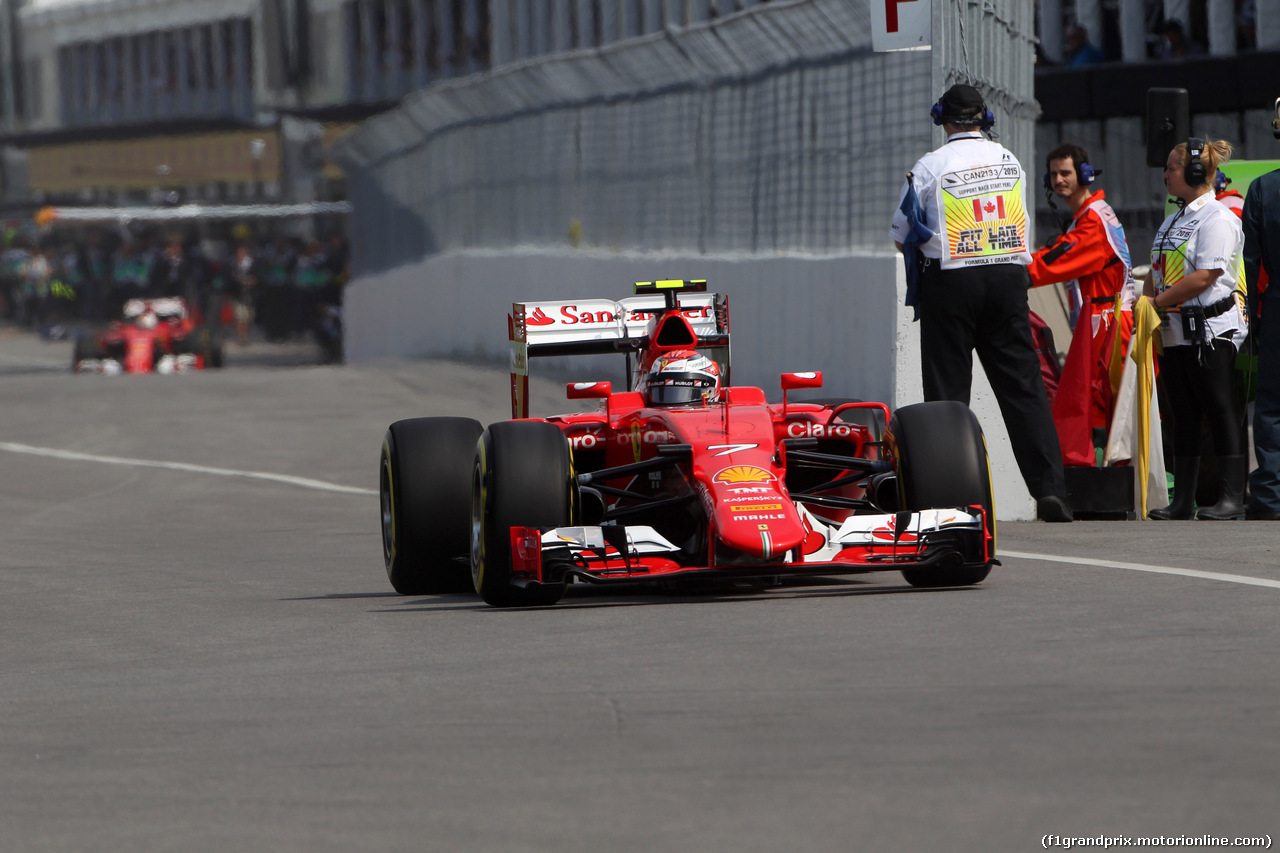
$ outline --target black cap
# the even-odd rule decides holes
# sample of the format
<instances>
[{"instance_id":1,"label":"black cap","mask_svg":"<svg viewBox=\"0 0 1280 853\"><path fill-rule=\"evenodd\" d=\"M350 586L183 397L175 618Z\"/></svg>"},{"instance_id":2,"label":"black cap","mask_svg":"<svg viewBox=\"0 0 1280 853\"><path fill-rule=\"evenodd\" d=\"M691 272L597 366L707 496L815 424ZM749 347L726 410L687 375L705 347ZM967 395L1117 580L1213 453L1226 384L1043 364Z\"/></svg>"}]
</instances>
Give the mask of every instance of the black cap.
<instances>
[{"instance_id":1,"label":"black cap","mask_svg":"<svg viewBox=\"0 0 1280 853\"><path fill-rule=\"evenodd\" d=\"M971 86L963 84L955 84L939 99L943 120L950 122L957 119L966 120L982 119L986 109L985 101L977 89Z\"/></svg>"}]
</instances>

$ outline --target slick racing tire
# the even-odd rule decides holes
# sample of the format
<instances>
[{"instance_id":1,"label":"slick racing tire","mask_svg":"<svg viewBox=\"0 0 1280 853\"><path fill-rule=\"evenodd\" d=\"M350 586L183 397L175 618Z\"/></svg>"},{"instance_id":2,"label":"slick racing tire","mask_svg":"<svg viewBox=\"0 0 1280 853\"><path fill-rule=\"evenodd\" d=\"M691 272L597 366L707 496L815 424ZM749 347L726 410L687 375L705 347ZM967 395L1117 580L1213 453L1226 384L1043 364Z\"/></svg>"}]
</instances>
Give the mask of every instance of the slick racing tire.
<instances>
[{"instance_id":1,"label":"slick racing tire","mask_svg":"<svg viewBox=\"0 0 1280 853\"><path fill-rule=\"evenodd\" d=\"M437 417L401 420L390 425L383 439L379 469L379 488L383 552L387 573L393 588L401 594L410 595L471 591L468 562L471 462L482 427L479 422L468 418Z\"/></svg>"},{"instance_id":2,"label":"slick racing tire","mask_svg":"<svg viewBox=\"0 0 1280 853\"><path fill-rule=\"evenodd\" d=\"M76 369L81 361L86 360L103 358L105 354L96 337L91 334L80 334L75 339L73 350L72 370Z\"/></svg>"},{"instance_id":3,"label":"slick racing tire","mask_svg":"<svg viewBox=\"0 0 1280 853\"><path fill-rule=\"evenodd\" d=\"M898 409L891 418L888 429L888 439L896 461L900 504L903 510L912 511L934 508L979 505L986 511L992 533L988 552L994 555L995 543L994 505L989 466L984 437L975 415L962 402L940 401L917 404ZM977 584L986 578L991 568L987 566L944 569L903 569L902 574L911 586L931 588Z\"/></svg>"},{"instance_id":4,"label":"slick racing tire","mask_svg":"<svg viewBox=\"0 0 1280 853\"><path fill-rule=\"evenodd\" d=\"M485 602L498 607L554 605L564 594L565 584L514 584L510 545L510 527L517 526L548 528L570 526L575 515L576 493L570 447L562 431L553 424L537 421L511 421L492 424L476 444L471 497L471 557L473 585Z\"/></svg>"},{"instance_id":5,"label":"slick racing tire","mask_svg":"<svg viewBox=\"0 0 1280 853\"><path fill-rule=\"evenodd\" d=\"M204 367L208 369L221 369L224 364L224 353L221 337L215 334L208 328L202 328L197 331L192 351L202 356Z\"/></svg>"}]
</instances>

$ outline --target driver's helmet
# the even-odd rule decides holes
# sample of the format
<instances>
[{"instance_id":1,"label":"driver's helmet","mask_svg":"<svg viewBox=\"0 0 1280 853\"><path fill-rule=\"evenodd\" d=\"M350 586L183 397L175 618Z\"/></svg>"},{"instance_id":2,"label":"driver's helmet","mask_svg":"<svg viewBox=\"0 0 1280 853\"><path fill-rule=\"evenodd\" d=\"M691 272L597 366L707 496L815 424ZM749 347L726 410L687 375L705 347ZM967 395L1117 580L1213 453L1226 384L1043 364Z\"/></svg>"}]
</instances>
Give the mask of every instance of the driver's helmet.
<instances>
[{"instance_id":1,"label":"driver's helmet","mask_svg":"<svg viewBox=\"0 0 1280 853\"><path fill-rule=\"evenodd\" d=\"M137 320L137 324L140 328L147 329L154 329L157 324L157 315L152 311L148 310L139 316Z\"/></svg>"},{"instance_id":2,"label":"driver's helmet","mask_svg":"<svg viewBox=\"0 0 1280 853\"><path fill-rule=\"evenodd\" d=\"M718 365L714 360L694 350L677 350L662 355L654 361L645 379L643 391L645 398L650 405L661 406L673 406L699 404L713 401L718 397L720 385L720 374Z\"/></svg>"},{"instance_id":3,"label":"driver's helmet","mask_svg":"<svg viewBox=\"0 0 1280 853\"><path fill-rule=\"evenodd\" d=\"M1226 191L1231 181L1221 170L1218 170L1215 175L1215 193L1220 194Z\"/></svg>"}]
</instances>

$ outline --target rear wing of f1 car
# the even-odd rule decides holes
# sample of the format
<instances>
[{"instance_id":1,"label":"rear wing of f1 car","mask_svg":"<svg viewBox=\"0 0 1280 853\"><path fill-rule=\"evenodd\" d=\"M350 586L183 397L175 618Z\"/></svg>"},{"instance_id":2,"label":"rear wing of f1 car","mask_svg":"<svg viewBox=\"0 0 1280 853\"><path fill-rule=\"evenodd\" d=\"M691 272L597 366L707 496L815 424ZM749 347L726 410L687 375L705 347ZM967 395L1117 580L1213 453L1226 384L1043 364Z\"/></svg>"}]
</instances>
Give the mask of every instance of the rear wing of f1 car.
<instances>
[{"instance_id":1,"label":"rear wing of f1 car","mask_svg":"<svg viewBox=\"0 0 1280 853\"><path fill-rule=\"evenodd\" d=\"M718 347L723 349L722 373L728 381L729 317L727 294L708 293L706 280L660 280L635 283L637 295L617 301L596 298L572 300L514 303L508 319L512 410L512 418L528 418L529 359L536 356L588 355L621 352L627 356L627 375L632 375L632 357L647 346L655 319L670 311L679 311L696 335L696 347Z\"/></svg>"}]
</instances>

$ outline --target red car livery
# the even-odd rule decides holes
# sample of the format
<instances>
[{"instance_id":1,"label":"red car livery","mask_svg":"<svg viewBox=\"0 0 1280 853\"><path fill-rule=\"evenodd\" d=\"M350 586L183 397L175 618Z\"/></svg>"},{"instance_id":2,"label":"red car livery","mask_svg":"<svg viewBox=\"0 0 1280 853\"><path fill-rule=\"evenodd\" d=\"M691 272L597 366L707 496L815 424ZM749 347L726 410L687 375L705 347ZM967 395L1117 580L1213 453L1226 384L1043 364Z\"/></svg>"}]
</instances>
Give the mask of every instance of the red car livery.
<instances>
[{"instance_id":1,"label":"red car livery","mask_svg":"<svg viewBox=\"0 0 1280 853\"><path fill-rule=\"evenodd\" d=\"M850 400L796 401L791 392L822 387L820 372L781 374L781 400L771 403L761 388L731 385L728 297L707 292L704 281L669 280L637 284L635 298L517 303L508 318L513 419L488 426L466 418L416 418L394 422L385 434L379 467L383 558L393 587L405 595L475 588L487 603L502 606L545 605L559 600L569 584L633 584L757 580L896 570L913 586L957 586L981 582L996 562L993 502L984 438L972 412L959 403L924 403L890 412L883 404ZM528 366L534 356L618 353L626 358L629 388L616 392L608 381L570 382L567 397L597 401L595 410L534 419L528 415Z\"/></svg>"},{"instance_id":2,"label":"red car livery","mask_svg":"<svg viewBox=\"0 0 1280 853\"><path fill-rule=\"evenodd\" d=\"M94 335L82 335L76 339L72 366L74 372L110 374L129 373L178 373L222 366L222 347L210 330L200 325L189 310L186 301L179 297L149 299L130 299L123 306L123 320L112 322L106 330Z\"/></svg>"}]
</instances>

